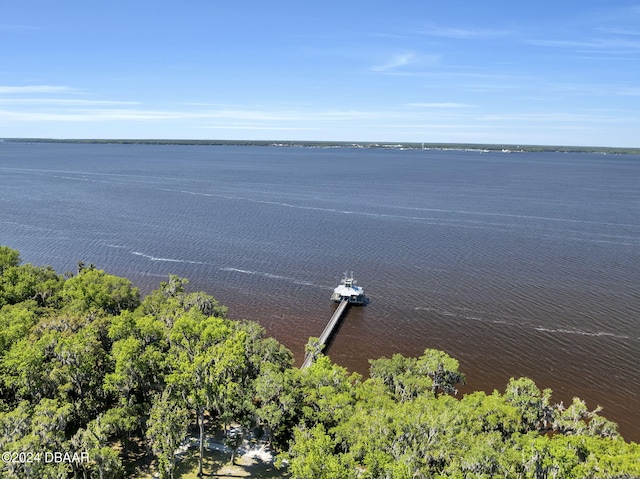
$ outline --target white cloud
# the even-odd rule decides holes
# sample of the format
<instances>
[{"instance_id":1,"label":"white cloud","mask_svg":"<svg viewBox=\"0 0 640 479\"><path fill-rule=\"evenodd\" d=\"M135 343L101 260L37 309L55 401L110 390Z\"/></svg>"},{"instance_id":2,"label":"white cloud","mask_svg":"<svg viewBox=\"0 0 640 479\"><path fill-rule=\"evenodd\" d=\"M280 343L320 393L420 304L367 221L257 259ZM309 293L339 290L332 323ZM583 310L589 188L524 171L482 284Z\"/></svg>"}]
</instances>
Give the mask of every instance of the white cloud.
<instances>
[{"instance_id":1,"label":"white cloud","mask_svg":"<svg viewBox=\"0 0 640 479\"><path fill-rule=\"evenodd\" d=\"M604 124L614 122L621 122L626 121L626 119L598 114L583 112L572 113L564 112L545 112L537 113L533 112L531 113L518 113L488 114L480 116L477 119L482 122L501 122L505 124L510 124L514 126L525 124L532 126L539 123L545 126L552 124L556 127L559 125L566 126L572 125L577 128L582 127L586 124Z\"/></svg>"},{"instance_id":2,"label":"white cloud","mask_svg":"<svg viewBox=\"0 0 640 479\"><path fill-rule=\"evenodd\" d=\"M214 120L260 122L309 122L313 121L328 122L373 119L389 116L389 112L380 112L349 110L311 111L283 111L249 110L239 109L176 111L170 110L124 109L97 109L62 109L58 111L36 111L0 110L0 121L39 122L85 122L108 121L152 121L175 120Z\"/></svg>"},{"instance_id":3,"label":"white cloud","mask_svg":"<svg viewBox=\"0 0 640 479\"><path fill-rule=\"evenodd\" d=\"M397 54L391 59L385 63L380 65L375 66L371 68L374 71L381 72L395 69L406 65L412 62L416 59L416 54L413 52L407 52L405 53Z\"/></svg>"},{"instance_id":4,"label":"white cloud","mask_svg":"<svg viewBox=\"0 0 640 479\"><path fill-rule=\"evenodd\" d=\"M407 105L411 107L430 108L455 109L460 108L472 108L473 105L461 103L451 102L432 102L430 103L411 103Z\"/></svg>"},{"instance_id":5,"label":"white cloud","mask_svg":"<svg viewBox=\"0 0 640 479\"><path fill-rule=\"evenodd\" d=\"M320 130L320 128L306 127L274 127L270 126L250 125L211 125L205 126L199 128L210 129L235 130L253 130L276 131L315 131Z\"/></svg>"},{"instance_id":6,"label":"white cloud","mask_svg":"<svg viewBox=\"0 0 640 479\"><path fill-rule=\"evenodd\" d=\"M105 110L91 110L48 112L29 112L0 110L0 121L47 122L84 122L107 121L129 121L127 120L140 121L175 120L187 118L190 116L179 112L166 112L160 111L104 109Z\"/></svg>"},{"instance_id":7,"label":"white cloud","mask_svg":"<svg viewBox=\"0 0 640 479\"><path fill-rule=\"evenodd\" d=\"M292 121L329 121L352 120L369 119L379 117L385 113L368 111L352 110L305 111L289 110L259 110L237 109L222 109L218 110L204 110L191 113L194 117L210 119L223 119L228 120L281 122Z\"/></svg>"},{"instance_id":8,"label":"white cloud","mask_svg":"<svg viewBox=\"0 0 640 479\"><path fill-rule=\"evenodd\" d=\"M4 86L0 85L0 94L23 94L27 93L31 94L36 93L51 93L70 92L74 90L70 88L65 86L38 85L22 86Z\"/></svg>"},{"instance_id":9,"label":"white cloud","mask_svg":"<svg viewBox=\"0 0 640 479\"><path fill-rule=\"evenodd\" d=\"M627 29L615 27L616 28L599 28L598 30L607 34L618 35L636 36L640 36L640 30L634 29Z\"/></svg>"},{"instance_id":10,"label":"white cloud","mask_svg":"<svg viewBox=\"0 0 640 479\"><path fill-rule=\"evenodd\" d=\"M486 29L472 28L456 28L439 26L432 24L427 24L419 33L431 36L459 39L475 39L485 37L493 37L509 35L511 32L507 30Z\"/></svg>"},{"instance_id":11,"label":"white cloud","mask_svg":"<svg viewBox=\"0 0 640 479\"><path fill-rule=\"evenodd\" d=\"M97 100L66 99L62 98L54 99L56 98L0 98L0 104L23 105L45 105L68 106L84 106L107 105L139 105L140 102L117 101Z\"/></svg>"},{"instance_id":12,"label":"white cloud","mask_svg":"<svg viewBox=\"0 0 640 479\"><path fill-rule=\"evenodd\" d=\"M590 52L595 53L597 52L609 54L614 53L633 53L640 50L640 40L618 37L611 37L609 38L597 38L582 40L548 39L534 39L527 42L532 45L545 47L574 49L581 52Z\"/></svg>"}]
</instances>

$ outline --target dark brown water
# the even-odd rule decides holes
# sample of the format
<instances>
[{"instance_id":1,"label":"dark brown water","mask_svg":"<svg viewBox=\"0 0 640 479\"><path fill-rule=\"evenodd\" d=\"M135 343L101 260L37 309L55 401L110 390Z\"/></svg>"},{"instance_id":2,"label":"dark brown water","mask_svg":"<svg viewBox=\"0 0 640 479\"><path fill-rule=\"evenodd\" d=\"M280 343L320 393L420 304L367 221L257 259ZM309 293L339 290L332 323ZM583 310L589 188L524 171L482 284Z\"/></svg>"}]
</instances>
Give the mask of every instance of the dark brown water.
<instances>
[{"instance_id":1,"label":"dark brown water","mask_svg":"<svg viewBox=\"0 0 640 479\"><path fill-rule=\"evenodd\" d=\"M60 272L74 270L78 259L131 278L148 291L171 272L191 279L191 287L209 291L230 307L232 317L256 320L294 352L300 363L307 338L320 335L334 308L328 297L346 269L352 270L372 301L366 308L352 308L328 352L335 362L365 374L369 359L392 354L419 355L426 348L439 348L459 359L468 381L466 389L503 390L509 377L531 376L541 388L553 388L555 400L569 402L574 395L585 399L589 407L604 406L603 414L618 423L625 438L640 441L640 157L587 154L556 154L237 147L188 147L97 145L0 145L0 243L20 250L25 261L52 265Z\"/></svg>"}]
</instances>

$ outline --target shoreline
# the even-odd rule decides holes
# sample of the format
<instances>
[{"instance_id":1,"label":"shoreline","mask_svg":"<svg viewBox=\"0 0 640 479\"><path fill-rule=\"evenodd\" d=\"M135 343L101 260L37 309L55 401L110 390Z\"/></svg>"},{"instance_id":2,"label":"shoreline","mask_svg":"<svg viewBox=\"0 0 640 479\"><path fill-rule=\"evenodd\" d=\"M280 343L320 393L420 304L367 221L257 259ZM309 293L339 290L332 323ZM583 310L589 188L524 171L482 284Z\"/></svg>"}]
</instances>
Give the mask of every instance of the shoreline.
<instances>
[{"instance_id":1,"label":"shoreline","mask_svg":"<svg viewBox=\"0 0 640 479\"><path fill-rule=\"evenodd\" d=\"M615 155L640 155L640 147L615 147L593 146L497 144L469 143L403 142L335 141L253 140L208 140L186 139L73 139L51 138L5 138L0 140L0 145L5 144L106 144L172 146L251 146L297 148L328 148L413 150L434 151L466 151L514 153L532 153L536 152L561 153L595 153Z\"/></svg>"}]
</instances>

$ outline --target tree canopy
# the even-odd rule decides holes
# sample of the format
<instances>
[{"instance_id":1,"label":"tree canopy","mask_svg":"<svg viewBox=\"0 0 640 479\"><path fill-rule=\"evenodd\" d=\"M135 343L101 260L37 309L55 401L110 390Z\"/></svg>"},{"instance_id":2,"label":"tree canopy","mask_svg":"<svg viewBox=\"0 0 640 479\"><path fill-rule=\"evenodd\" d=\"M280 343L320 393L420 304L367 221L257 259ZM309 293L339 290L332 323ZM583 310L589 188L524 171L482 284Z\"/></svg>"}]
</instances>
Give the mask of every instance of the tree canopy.
<instances>
[{"instance_id":1,"label":"tree canopy","mask_svg":"<svg viewBox=\"0 0 640 479\"><path fill-rule=\"evenodd\" d=\"M348 371L319 352L309 368L294 368L292 353L267 334L256 322L229 320L226 308L207 292L187 292L188 280L172 275L143 299L130 281L81 263L76 275L57 275L51 268L21 264L19 252L0 245L0 448L3 453L2 478L117 478L130 475L134 456L154 456L160 478L176 477L177 451L193 438L198 445L199 473L206 474L202 460L207 436L234 424L234 433L227 436L232 462L245 434L258 431L277 455L279 464L292 479L389 478L625 478L640 477L640 446L621 439L616 426L576 397L569 406L553 402L552 390L541 390L530 378L512 378L502 391L469 393L459 397L456 388L466 380L456 359L441 351L427 348L418 359L396 355L371 361L369 379ZM85 451L88 457L60 462L19 460L32 451Z\"/></svg>"}]
</instances>

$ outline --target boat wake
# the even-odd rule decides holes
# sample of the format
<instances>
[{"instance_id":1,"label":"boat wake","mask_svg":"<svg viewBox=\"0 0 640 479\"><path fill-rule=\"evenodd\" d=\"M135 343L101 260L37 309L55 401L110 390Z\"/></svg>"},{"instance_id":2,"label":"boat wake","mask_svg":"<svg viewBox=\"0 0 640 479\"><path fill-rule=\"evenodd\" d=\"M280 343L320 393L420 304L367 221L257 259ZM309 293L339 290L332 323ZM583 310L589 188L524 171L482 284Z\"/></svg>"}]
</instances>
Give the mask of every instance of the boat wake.
<instances>
[{"instance_id":1,"label":"boat wake","mask_svg":"<svg viewBox=\"0 0 640 479\"><path fill-rule=\"evenodd\" d=\"M536 327L535 330L542 332L556 333L565 334L573 334L585 336L598 337L609 337L621 339L631 339L630 336L601 331L597 332L588 331L573 329L557 329L540 327Z\"/></svg>"},{"instance_id":2,"label":"boat wake","mask_svg":"<svg viewBox=\"0 0 640 479\"><path fill-rule=\"evenodd\" d=\"M142 257L151 261L162 262L182 263L189 264L198 264L203 265L207 264L206 262L169 258L156 257L143 253L135 251L132 251L131 254Z\"/></svg>"},{"instance_id":3,"label":"boat wake","mask_svg":"<svg viewBox=\"0 0 640 479\"><path fill-rule=\"evenodd\" d=\"M444 310L430 307L415 307L414 310L432 312L440 316L467 320L478 321L483 323L504 325L511 326L525 326L536 331L545 333L577 335L597 338L598 337L605 337L628 340L640 340L640 338L635 338L625 334L621 334L605 331L588 331L579 329L559 328L552 328L531 324L525 325L532 320L529 318L519 317L508 318L511 320L501 319L491 319L478 315L479 311L473 311L467 308L453 308L462 312ZM467 314L471 312L476 314Z\"/></svg>"},{"instance_id":4,"label":"boat wake","mask_svg":"<svg viewBox=\"0 0 640 479\"><path fill-rule=\"evenodd\" d=\"M262 277L270 279L282 280L292 282L296 284L308 286L320 286L316 284L311 282L300 280L290 277L278 275L266 272L254 271L250 270L246 270L230 267L223 267L218 269L221 271L230 272Z\"/></svg>"}]
</instances>

